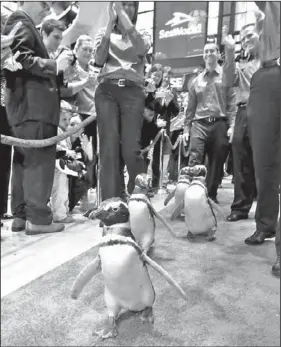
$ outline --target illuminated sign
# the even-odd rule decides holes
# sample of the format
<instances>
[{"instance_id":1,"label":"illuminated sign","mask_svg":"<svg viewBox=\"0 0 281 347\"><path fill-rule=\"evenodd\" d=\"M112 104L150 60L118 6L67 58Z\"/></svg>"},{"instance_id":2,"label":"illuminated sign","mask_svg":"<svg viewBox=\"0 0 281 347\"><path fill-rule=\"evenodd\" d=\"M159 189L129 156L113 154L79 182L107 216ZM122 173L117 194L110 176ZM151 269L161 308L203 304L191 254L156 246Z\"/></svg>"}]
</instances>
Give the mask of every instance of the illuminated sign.
<instances>
[{"instance_id":1,"label":"illuminated sign","mask_svg":"<svg viewBox=\"0 0 281 347\"><path fill-rule=\"evenodd\" d=\"M203 47L205 42L207 11L207 2L171 2L155 2L155 55L161 59L179 58L184 57L199 55L203 54Z\"/></svg>"}]
</instances>

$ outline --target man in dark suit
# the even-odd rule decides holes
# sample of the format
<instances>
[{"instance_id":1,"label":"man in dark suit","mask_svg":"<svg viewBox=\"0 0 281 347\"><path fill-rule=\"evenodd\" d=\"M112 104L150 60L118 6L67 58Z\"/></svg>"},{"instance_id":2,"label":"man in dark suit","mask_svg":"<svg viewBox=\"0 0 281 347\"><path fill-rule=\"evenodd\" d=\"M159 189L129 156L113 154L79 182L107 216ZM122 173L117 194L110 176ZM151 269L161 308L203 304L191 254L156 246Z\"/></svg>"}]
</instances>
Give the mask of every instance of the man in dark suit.
<instances>
[{"instance_id":1,"label":"man in dark suit","mask_svg":"<svg viewBox=\"0 0 281 347\"><path fill-rule=\"evenodd\" d=\"M7 87L6 92L6 106L8 122L13 136L18 138L39 140L56 136L59 119L59 81L63 80L60 75L71 63L73 57L71 52L65 51L55 60L50 59L39 33L36 27L49 12L51 2L36 1L34 2L21 2L18 10L11 14L6 23L4 30L5 34L9 33L16 23L21 21L23 26L18 30L11 48L14 54L19 51L18 62L22 64L23 69L15 72L6 72ZM12 231L21 231L25 229L27 235L63 231L64 224L53 224L51 211L48 205L53 183L55 167L56 151L56 145L44 148L25 148L15 147L12 172L12 192L11 205L14 218L12 226Z\"/></svg>"}]
</instances>

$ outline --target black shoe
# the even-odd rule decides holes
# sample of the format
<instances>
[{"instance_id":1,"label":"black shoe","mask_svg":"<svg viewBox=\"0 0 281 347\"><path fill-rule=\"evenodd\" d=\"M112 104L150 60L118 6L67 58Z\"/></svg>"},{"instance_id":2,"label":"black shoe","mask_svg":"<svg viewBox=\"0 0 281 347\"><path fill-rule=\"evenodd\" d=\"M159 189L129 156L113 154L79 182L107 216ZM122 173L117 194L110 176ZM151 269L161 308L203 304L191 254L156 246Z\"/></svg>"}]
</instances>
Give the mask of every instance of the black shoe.
<instances>
[{"instance_id":1,"label":"black shoe","mask_svg":"<svg viewBox=\"0 0 281 347\"><path fill-rule=\"evenodd\" d=\"M231 222L235 222L239 220L243 220L248 219L248 214L239 212L231 212L231 214L227 217L227 221Z\"/></svg>"},{"instance_id":2,"label":"black shoe","mask_svg":"<svg viewBox=\"0 0 281 347\"><path fill-rule=\"evenodd\" d=\"M102 228L104 227L104 223L101 221L100 220L99 227Z\"/></svg>"},{"instance_id":3,"label":"black shoe","mask_svg":"<svg viewBox=\"0 0 281 347\"><path fill-rule=\"evenodd\" d=\"M272 267L272 274L277 277L280 278L280 254L277 258L277 259L275 263Z\"/></svg>"},{"instance_id":4,"label":"black shoe","mask_svg":"<svg viewBox=\"0 0 281 347\"><path fill-rule=\"evenodd\" d=\"M270 232L266 233L257 231L255 231L255 233L246 239L245 238L245 243L248 245L260 245L264 243L265 239L270 238L276 237L275 236L276 232Z\"/></svg>"},{"instance_id":5,"label":"black shoe","mask_svg":"<svg viewBox=\"0 0 281 347\"><path fill-rule=\"evenodd\" d=\"M1 217L2 220L7 220L15 218L12 216L14 215L10 215L5 213L5 215L4 213Z\"/></svg>"}]
</instances>

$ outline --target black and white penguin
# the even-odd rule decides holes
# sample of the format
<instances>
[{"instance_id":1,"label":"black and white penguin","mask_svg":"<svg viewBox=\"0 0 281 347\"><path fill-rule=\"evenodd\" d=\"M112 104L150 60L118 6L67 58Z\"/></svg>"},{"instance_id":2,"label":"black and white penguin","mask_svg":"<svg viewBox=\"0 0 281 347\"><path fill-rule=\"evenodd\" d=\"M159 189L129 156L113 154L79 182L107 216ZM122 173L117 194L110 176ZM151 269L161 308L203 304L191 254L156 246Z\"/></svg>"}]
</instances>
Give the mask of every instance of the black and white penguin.
<instances>
[{"instance_id":1,"label":"black and white penguin","mask_svg":"<svg viewBox=\"0 0 281 347\"><path fill-rule=\"evenodd\" d=\"M154 243L155 233L155 217L159 219L163 225L167 228L170 233L175 237L175 235L171 227L161 215L154 209L148 196L147 195L151 182L151 177L147 174L138 174L135 180L135 186L134 190L132 194L128 200L128 205L130 216L130 222L131 230L137 242L146 254Z\"/></svg>"},{"instance_id":2,"label":"black and white penguin","mask_svg":"<svg viewBox=\"0 0 281 347\"><path fill-rule=\"evenodd\" d=\"M84 268L75 280L71 292L71 298L76 299L91 278L101 271L103 275L105 288L104 297L108 313L108 321L105 328L101 331L94 333L104 339L117 336L117 331L116 320L122 311L140 312L143 321L154 322L153 311L153 306L155 299L155 291L148 272L147 264L163 276L170 284L174 286L180 295L187 301L187 295L183 290L167 272L163 268L148 257L134 240L129 227L129 213L128 206L120 198L115 198L104 201L99 208L89 218L96 218L104 222L104 226L103 237L97 245L99 248L98 256Z\"/></svg>"}]
</instances>

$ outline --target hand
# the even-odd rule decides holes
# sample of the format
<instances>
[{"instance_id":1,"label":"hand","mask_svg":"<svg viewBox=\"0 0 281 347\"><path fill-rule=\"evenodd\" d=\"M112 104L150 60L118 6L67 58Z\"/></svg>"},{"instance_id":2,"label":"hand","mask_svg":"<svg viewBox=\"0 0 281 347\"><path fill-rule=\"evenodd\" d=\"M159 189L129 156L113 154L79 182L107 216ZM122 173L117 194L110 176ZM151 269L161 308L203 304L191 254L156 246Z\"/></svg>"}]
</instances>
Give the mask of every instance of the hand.
<instances>
[{"instance_id":1,"label":"hand","mask_svg":"<svg viewBox=\"0 0 281 347\"><path fill-rule=\"evenodd\" d=\"M233 37L231 36L233 35L228 35L227 27L225 26L223 27L222 38L222 43L229 49L235 49L235 41Z\"/></svg>"},{"instance_id":2,"label":"hand","mask_svg":"<svg viewBox=\"0 0 281 347\"><path fill-rule=\"evenodd\" d=\"M109 22L113 24L114 23L116 22L117 18L117 14L114 8L113 7L114 3L115 2L111 1L108 6L108 12L109 18Z\"/></svg>"},{"instance_id":3,"label":"hand","mask_svg":"<svg viewBox=\"0 0 281 347\"><path fill-rule=\"evenodd\" d=\"M228 138L229 136L229 143L232 143L234 132L234 127L232 126L228 129L227 134Z\"/></svg>"},{"instance_id":4,"label":"hand","mask_svg":"<svg viewBox=\"0 0 281 347\"><path fill-rule=\"evenodd\" d=\"M189 132L184 132L182 136L184 146L187 146L189 139Z\"/></svg>"},{"instance_id":5,"label":"hand","mask_svg":"<svg viewBox=\"0 0 281 347\"><path fill-rule=\"evenodd\" d=\"M93 152L92 145L87 135L83 134L79 137L81 142L81 146L84 152L87 156L90 161L93 160Z\"/></svg>"},{"instance_id":6,"label":"hand","mask_svg":"<svg viewBox=\"0 0 281 347\"><path fill-rule=\"evenodd\" d=\"M265 16L265 14L260 10L256 10L258 11L254 11L255 19L256 17L256 22L260 22L260 21L264 20Z\"/></svg>"},{"instance_id":7,"label":"hand","mask_svg":"<svg viewBox=\"0 0 281 347\"><path fill-rule=\"evenodd\" d=\"M166 126L167 122L161 119L157 119L157 127L162 128Z\"/></svg>"},{"instance_id":8,"label":"hand","mask_svg":"<svg viewBox=\"0 0 281 347\"><path fill-rule=\"evenodd\" d=\"M71 66L71 64L73 60L73 55L72 51L68 50L65 50L60 54L56 60L59 72L60 71L64 71Z\"/></svg>"},{"instance_id":9,"label":"hand","mask_svg":"<svg viewBox=\"0 0 281 347\"><path fill-rule=\"evenodd\" d=\"M1 34L1 56L3 51L3 50L8 47L10 47L13 42L14 38L14 36L4 35Z\"/></svg>"},{"instance_id":10,"label":"hand","mask_svg":"<svg viewBox=\"0 0 281 347\"><path fill-rule=\"evenodd\" d=\"M116 3L115 1L113 7L117 14L120 14L121 11L125 9L124 8L122 2L118 1Z\"/></svg>"},{"instance_id":11,"label":"hand","mask_svg":"<svg viewBox=\"0 0 281 347\"><path fill-rule=\"evenodd\" d=\"M169 104L169 103L173 100L174 96L172 92L170 91L166 91L165 94L164 101L167 107Z\"/></svg>"}]
</instances>

